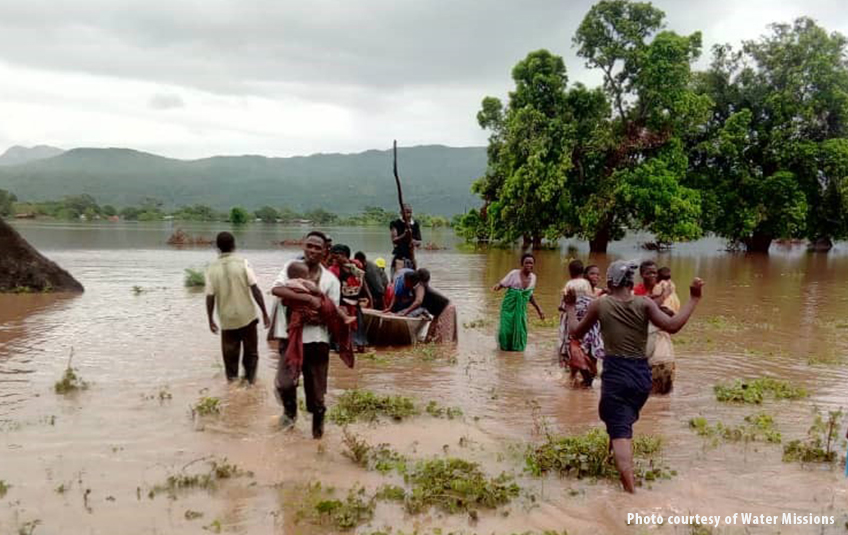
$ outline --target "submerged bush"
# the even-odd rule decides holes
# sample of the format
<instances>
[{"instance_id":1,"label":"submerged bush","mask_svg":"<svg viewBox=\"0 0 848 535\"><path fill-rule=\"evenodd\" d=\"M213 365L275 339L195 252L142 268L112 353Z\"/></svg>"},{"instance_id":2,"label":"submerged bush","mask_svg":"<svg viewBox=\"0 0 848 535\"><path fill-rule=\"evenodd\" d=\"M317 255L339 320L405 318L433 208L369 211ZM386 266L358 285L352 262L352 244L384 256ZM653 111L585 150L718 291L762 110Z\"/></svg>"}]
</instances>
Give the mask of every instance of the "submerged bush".
<instances>
[{"instance_id":1,"label":"submerged bush","mask_svg":"<svg viewBox=\"0 0 848 535\"><path fill-rule=\"evenodd\" d=\"M561 436L548 435L542 444L528 446L525 456L526 469L535 476L552 473L575 478L619 479L619 474L613 463L609 447L609 437L602 428L594 428L581 435ZM659 463L658 457L662 450L662 438L643 434L633 438L634 472L638 480L646 480L667 479L677 474Z\"/></svg>"},{"instance_id":2,"label":"submerged bush","mask_svg":"<svg viewBox=\"0 0 848 535\"><path fill-rule=\"evenodd\" d=\"M406 473L407 463L406 457L390 448L388 444L382 444L375 446L370 445L367 441L345 429L343 435L343 444L347 449L342 453L355 463L364 468L371 470L376 470L384 474L394 471L402 474Z\"/></svg>"},{"instance_id":3,"label":"submerged bush","mask_svg":"<svg viewBox=\"0 0 848 535\"><path fill-rule=\"evenodd\" d=\"M772 417L764 412L745 417L745 424L734 426L727 425L722 422L718 422L712 427L704 417L691 418L688 426L700 436L712 439L714 446L721 440L732 442L742 442L763 441L771 443L780 443L782 439L781 434L777 429Z\"/></svg>"},{"instance_id":4,"label":"submerged bush","mask_svg":"<svg viewBox=\"0 0 848 535\"><path fill-rule=\"evenodd\" d=\"M427 413L436 418L446 418L451 420L462 417L463 411L458 407L441 407L435 400L428 403L425 409Z\"/></svg>"},{"instance_id":5,"label":"submerged bush","mask_svg":"<svg viewBox=\"0 0 848 535\"><path fill-rule=\"evenodd\" d=\"M349 530L369 521L373 518L376 501L375 497L367 497L364 488L356 487L350 490L344 500L332 499L335 491L332 487L323 487L319 481L310 485L299 495L303 497L303 502L295 517L295 523L305 520L318 525L331 525L340 530Z\"/></svg>"},{"instance_id":6,"label":"submerged bush","mask_svg":"<svg viewBox=\"0 0 848 535\"><path fill-rule=\"evenodd\" d=\"M63 395L78 391L87 389L89 385L77 375L72 367L73 349L71 349L68 363L61 380L57 381L54 385L54 391L58 394Z\"/></svg>"},{"instance_id":7,"label":"submerged bush","mask_svg":"<svg viewBox=\"0 0 848 535\"><path fill-rule=\"evenodd\" d=\"M730 385L723 384L715 385L714 389L717 401L724 402L758 404L762 403L766 395L770 394L774 399L785 399L794 400L808 396L806 390L800 387L794 387L789 382L772 378L758 378L747 381L736 380Z\"/></svg>"},{"instance_id":8,"label":"submerged bush","mask_svg":"<svg viewBox=\"0 0 848 535\"><path fill-rule=\"evenodd\" d=\"M181 473L170 475L163 484L156 485L149 490L148 497L152 500L157 494L165 492L173 499L178 491L192 489L214 490L220 480L242 477L254 477L252 472L243 470L236 465L228 463L226 458L221 460L213 460L206 463L209 467L208 471L194 474Z\"/></svg>"},{"instance_id":9,"label":"submerged bush","mask_svg":"<svg viewBox=\"0 0 848 535\"><path fill-rule=\"evenodd\" d=\"M397 395L388 395L382 396L366 390L347 390L340 396L335 405L328 411L328 418L333 422L340 425L351 423L355 421L375 421L381 416L386 416L396 420L415 415L420 412L416 407L412 399Z\"/></svg>"},{"instance_id":10,"label":"submerged bush","mask_svg":"<svg viewBox=\"0 0 848 535\"><path fill-rule=\"evenodd\" d=\"M203 271L187 268L185 270L184 285L189 288L194 288L205 287L205 276Z\"/></svg>"},{"instance_id":11,"label":"submerged bush","mask_svg":"<svg viewBox=\"0 0 848 535\"><path fill-rule=\"evenodd\" d=\"M404 504L406 511L413 514L424 512L432 506L450 513L455 513L474 510L481 507L492 509L508 503L519 494L520 489L511 476L503 474L495 478L490 478L483 472L478 464L457 458L422 460L405 476L405 481L413 486L407 495Z\"/></svg>"},{"instance_id":12,"label":"submerged bush","mask_svg":"<svg viewBox=\"0 0 848 535\"><path fill-rule=\"evenodd\" d=\"M216 397L208 397L204 396L198 400L198 402L191 408L193 416L197 415L202 416L207 416L220 414L221 410L221 400Z\"/></svg>"},{"instance_id":13,"label":"submerged bush","mask_svg":"<svg viewBox=\"0 0 848 535\"><path fill-rule=\"evenodd\" d=\"M839 439L839 433L840 423L843 413L841 409L829 412L827 422L823 419L820 410L815 407L813 424L808 431L808 438L804 440L793 440L784 446L783 462L820 463L834 463L839 459L836 449Z\"/></svg>"}]
</instances>

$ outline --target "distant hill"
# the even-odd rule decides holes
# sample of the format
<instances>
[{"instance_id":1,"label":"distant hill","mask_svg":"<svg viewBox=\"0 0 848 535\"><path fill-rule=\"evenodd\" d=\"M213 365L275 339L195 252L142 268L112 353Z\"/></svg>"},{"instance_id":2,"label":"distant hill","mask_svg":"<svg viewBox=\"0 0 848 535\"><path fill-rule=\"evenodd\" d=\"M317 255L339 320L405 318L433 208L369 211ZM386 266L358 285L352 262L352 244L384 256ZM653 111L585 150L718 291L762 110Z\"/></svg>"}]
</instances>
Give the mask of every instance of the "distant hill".
<instances>
[{"instance_id":1,"label":"distant hill","mask_svg":"<svg viewBox=\"0 0 848 535\"><path fill-rule=\"evenodd\" d=\"M44 145L40 145L30 148L19 146L13 146L6 150L0 157L0 166L11 166L54 157L61 154L65 151L55 147Z\"/></svg>"},{"instance_id":2,"label":"distant hill","mask_svg":"<svg viewBox=\"0 0 848 535\"><path fill-rule=\"evenodd\" d=\"M252 209L267 205L277 208L287 207L300 211L321 207L339 214L358 212L365 206L397 207L397 195L392 170L392 152L372 150L356 154L318 154L304 157L270 158L259 156L215 157L197 160L177 160L128 149L112 148L103 149L80 148L67 151L58 156L15 166L0 167L0 187L16 194L19 199L37 201L57 199L67 195L89 193L100 203L119 206L138 205L146 198L153 197L164 201L167 208L200 203L220 210L239 205ZM470 190L471 183L484 173L487 164L486 149L482 147L455 148L433 145L398 149L398 158L405 198L417 211L450 216L480 204Z\"/></svg>"}]
</instances>

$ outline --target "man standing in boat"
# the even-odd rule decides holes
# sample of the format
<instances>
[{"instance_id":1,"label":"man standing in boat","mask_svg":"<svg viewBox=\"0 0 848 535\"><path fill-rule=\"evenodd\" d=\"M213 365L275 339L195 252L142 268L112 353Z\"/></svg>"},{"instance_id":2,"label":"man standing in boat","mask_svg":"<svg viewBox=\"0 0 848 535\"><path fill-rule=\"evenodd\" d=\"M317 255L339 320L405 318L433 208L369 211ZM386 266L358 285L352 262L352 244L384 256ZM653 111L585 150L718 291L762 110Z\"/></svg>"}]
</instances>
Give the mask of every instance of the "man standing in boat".
<instances>
[{"instance_id":1,"label":"man standing in boat","mask_svg":"<svg viewBox=\"0 0 848 535\"><path fill-rule=\"evenodd\" d=\"M300 304L317 310L321 305L321 299L308 293L300 293L285 286L288 278L286 262L274 283L272 294L279 298L274 328L274 337L280 339L279 349L280 357L275 383L276 391L283 405L284 413L281 419L281 426L285 429L293 427L297 417L297 385L302 371L307 411L313 414L312 427L313 438L318 439L323 436L326 392L329 363L330 337L326 324L309 324L304 326L302 331L303 359L301 369L288 365L285 357L288 341L287 305ZM308 268L308 279L317 285L322 293L337 305L340 300L340 281L322 265L326 252L327 238L321 231L310 231L303 244L303 260Z\"/></svg>"},{"instance_id":2,"label":"man standing in boat","mask_svg":"<svg viewBox=\"0 0 848 535\"><path fill-rule=\"evenodd\" d=\"M410 205L405 203L402 208L401 218L395 220L390 224L390 228L393 246L392 277L394 279L395 273L394 271L395 261L399 259L403 260L406 268L416 269L416 263L414 259L414 249L421 246L422 240L419 223L415 221L412 216L413 213Z\"/></svg>"}]
</instances>

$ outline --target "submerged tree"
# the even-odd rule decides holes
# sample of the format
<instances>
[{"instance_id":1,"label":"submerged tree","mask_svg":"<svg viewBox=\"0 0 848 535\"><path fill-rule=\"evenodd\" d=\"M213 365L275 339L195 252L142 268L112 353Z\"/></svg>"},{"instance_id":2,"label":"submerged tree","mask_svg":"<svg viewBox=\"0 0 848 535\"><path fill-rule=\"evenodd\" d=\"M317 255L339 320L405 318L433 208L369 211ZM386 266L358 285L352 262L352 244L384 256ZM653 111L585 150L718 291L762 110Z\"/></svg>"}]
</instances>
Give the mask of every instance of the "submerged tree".
<instances>
[{"instance_id":1,"label":"submerged tree","mask_svg":"<svg viewBox=\"0 0 848 535\"><path fill-rule=\"evenodd\" d=\"M248 222L250 217L248 211L241 207L233 207L230 211L229 222L235 225L242 225Z\"/></svg>"},{"instance_id":2,"label":"submerged tree","mask_svg":"<svg viewBox=\"0 0 848 535\"><path fill-rule=\"evenodd\" d=\"M475 183L474 190L485 200L484 210L470 215L494 239L511 240L521 236L537 245L542 237L577 236L590 240L591 251L605 251L609 242L622 237L626 228L648 229L662 242L699 237L700 199L697 192L681 185L688 166L682 139L707 119L709 99L690 90L690 64L700 52L700 33L687 37L661 31L664 14L649 4L617 0L606 0L594 5L580 26L574 40L588 67L602 70L605 85L593 91L579 84L567 89L563 59L544 50L531 53L512 70L516 86L505 109L499 100L488 96L478 117L481 127L490 130L487 174ZM465 234L480 235L480 227Z\"/></svg>"},{"instance_id":3,"label":"submerged tree","mask_svg":"<svg viewBox=\"0 0 848 535\"><path fill-rule=\"evenodd\" d=\"M474 212L462 221L468 235L488 234L494 239L509 241L522 237L527 245L539 246L545 236L556 237L556 222L562 218L562 209L569 205L566 183L567 172L571 165L570 150L573 143L573 129L566 117L566 70L562 58L543 49L531 53L514 67L512 75L516 89L510 93L506 109L498 98L486 97L477 118L481 127L491 132L488 150L489 159L486 174L474 184L473 190L482 196L486 204L482 214Z\"/></svg>"},{"instance_id":4,"label":"submerged tree","mask_svg":"<svg viewBox=\"0 0 848 535\"><path fill-rule=\"evenodd\" d=\"M585 58L587 67L601 70L604 79L603 92L611 104L612 113L606 116L599 115L597 105L587 114L590 145L573 156L585 163L574 167L591 170L588 174L576 175L571 182L580 185L581 195L574 200L578 210L563 232L589 239L591 251L605 252L609 241L622 238L626 228L642 228L654 233L659 241L665 242L697 238L700 234L700 197L697 191L682 186L688 163L682 138L699 127L707 118L710 103L708 98L696 95L690 88L691 64L700 54L701 35L681 36L669 31L662 31L664 13L647 3L618 0L604 0L593 6L580 25L574 38L579 56Z\"/></svg>"},{"instance_id":5,"label":"submerged tree","mask_svg":"<svg viewBox=\"0 0 848 535\"><path fill-rule=\"evenodd\" d=\"M845 38L837 33L830 34L807 18L799 18L792 24L773 24L770 34L756 41L745 42L741 50L735 51L728 45L716 46L711 68L698 76L695 85L698 92L711 98L715 105L706 129L690 138L690 169L689 184L701 190L705 197L704 222L713 231L752 252L766 252L774 239L804 237L818 243L822 249L829 249L833 239L848 237L848 195L848 67Z\"/></svg>"}]
</instances>

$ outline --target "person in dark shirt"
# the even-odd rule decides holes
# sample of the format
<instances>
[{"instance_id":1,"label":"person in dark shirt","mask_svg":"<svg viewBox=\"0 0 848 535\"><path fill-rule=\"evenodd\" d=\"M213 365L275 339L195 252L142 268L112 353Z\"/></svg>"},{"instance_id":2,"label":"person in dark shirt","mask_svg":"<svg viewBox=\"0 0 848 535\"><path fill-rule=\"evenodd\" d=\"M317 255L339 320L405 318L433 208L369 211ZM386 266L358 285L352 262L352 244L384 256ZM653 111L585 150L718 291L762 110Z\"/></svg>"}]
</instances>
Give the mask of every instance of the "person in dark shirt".
<instances>
[{"instance_id":1,"label":"person in dark shirt","mask_svg":"<svg viewBox=\"0 0 848 535\"><path fill-rule=\"evenodd\" d=\"M416 270L419 282L414 289L414 301L405 309L399 311L397 315L413 317L421 316L427 314L432 318L426 341L431 342L449 343L457 341L457 328L455 307L445 295L430 286L430 271L424 268Z\"/></svg>"},{"instance_id":2,"label":"person in dark shirt","mask_svg":"<svg viewBox=\"0 0 848 535\"><path fill-rule=\"evenodd\" d=\"M360 251L355 254L354 258L360 262L364 266L365 272L365 280L372 298L371 309L383 310L384 298L388 281L383 269L374 262L367 260L366 255Z\"/></svg>"},{"instance_id":3,"label":"person in dark shirt","mask_svg":"<svg viewBox=\"0 0 848 535\"><path fill-rule=\"evenodd\" d=\"M414 260L414 249L421 246L422 239L419 224L412 218L412 207L408 204L404 204L400 219L396 219L390 224L390 228L393 245L393 259L392 264L393 268L397 259L402 259L407 267L411 269L416 269L416 264ZM394 269L392 275L394 277Z\"/></svg>"}]
</instances>

